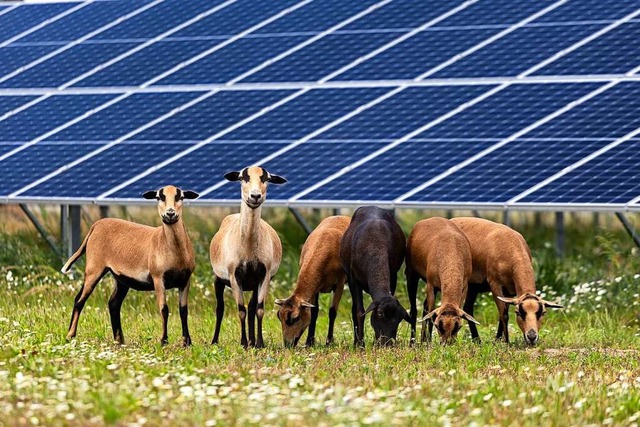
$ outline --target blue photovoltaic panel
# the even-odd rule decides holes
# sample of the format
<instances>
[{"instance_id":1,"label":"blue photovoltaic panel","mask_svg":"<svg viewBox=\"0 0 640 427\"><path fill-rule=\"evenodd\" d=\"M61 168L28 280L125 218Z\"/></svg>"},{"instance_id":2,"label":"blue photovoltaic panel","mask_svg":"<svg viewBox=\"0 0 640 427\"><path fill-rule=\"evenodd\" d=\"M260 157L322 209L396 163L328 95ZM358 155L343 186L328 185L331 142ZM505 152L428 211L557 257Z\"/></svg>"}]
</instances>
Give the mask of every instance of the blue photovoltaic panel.
<instances>
[{"instance_id":1,"label":"blue photovoltaic panel","mask_svg":"<svg viewBox=\"0 0 640 427\"><path fill-rule=\"evenodd\" d=\"M451 118L420 134L420 138L483 139L489 139L498 140L511 135L598 88L602 84L596 83L556 83L549 84L512 85L498 92L492 96L470 107Z\"/></svg>"},{"instance_id":2,"label":"blue photovoltaic panel","mask_svg":"<svg viewBox=\"0 0 640 427\"><path fill-rule=\"evenodd\" d=\"M567 22L590 21L611 21L619 19L630 13L634 12L639 6L637 0L618 0L614 2L603 2L600 0L572 0L540 18L535 22Z\"/></svg>"},{"instance_id":3,"label":"blue photovoltaic panel","mask_svg":"<svg viewBox=\"0 0 640 427\"><path fill-rule=\"evenodd\" d=\"M104 141L116 139L139 128L195 98L203 94L202 92L173 92L169 93L142 93L132 95L120 101L80 122L57 133L46 140L50 141Z\"/></svg>"},{"instance_id":4,"label":"blue photovoltaic panel","mask_svg":"<svg viewBox=\"0 0 640 427\"><path fill-rule=\"evenodd\" d=\"M602 28L606 24L596 24L592 25L540 26L523 27L484 48L445 68L431 77L435 78L476 77L511 76L516 75L545 60L557 52L570 46Z\"/></svg>"},{"instance_id":5,"label":"blue photovoltaic panel","mask_svg":"<svg viewBox=\"0 0 640 427\"><path fill-rule=\"evenodd\" d=\"M129 177L141 172L154 165L158 162L174 155L190 146L183 143L164 143L148 144L132 142L125 144L120 144L106 150L78 166L70 169L55 177L25 192L24 196L43 197L96 197ZM162 183L158 183L146 189L156 189L168 184L168 181ZM91 186L88 190L86 182L91 182ZM137 197L141 197L142 192L138 192Z\"/></svg>"},{"instance_id":6,"label":"blue photovoltaic panel","mask_svg":"<svg viewBox=\"0 0 640 427\"><path fill-rule=\"evenodd\" d=\"M527 137L544 138L558 138L603 139L608 138L613 139L622 136L640 126L640 83L634 82L623 82L606 91L589 101L572 109L555 120L529 133Z\"/></svg>"},{"instance_id":7,"label":"blue photovoltaic panel","mask_svg":"<svg viewBox=\"0 0 640 427\"><path fill-rule=\"evenodd\" d=\"M93 37L92 40L135 40L150 39L170 30L208 10L224 3L224 0L165 0L157 5Z\"/></svg>"},{"instance_id":8,"label":"blue photovoltaic panel","mask_svg":"<svg viewBox=\"0 0 640 427\"><path fill-rule=\"evenodd\" d=\"M367 33L365 34L332 34L285 58L246 78L241 82L271 82L300 81L317 81L375 49L398 37L398 33Z\"/></svg>"},{"instance_id":9,"label":"blue photovoltaic panel","mask_svg":"<svg viewBox=\"0 0 640 427\"><path fill-rule=\"evenodd\" d=\"M285 176L288 180L288 184L281 186L270 186L268 199L273 200L285 200L308 187L310 183L316 182L384 146L384 142L334 141L313 141L313 143L302 144L262 165L271 172ZM204 197L208 199L234 199L238 197L239 191L237 183L230 183Z\"/></svg>"},{"instance_id":10,"label":"blue photovoltaic panel","mask_svg":"<svg viewBox=\"0 0 640 427\"><path fill-rule=\"evenodd\" d=\"M244 0L239 0L218 12L205 18L190 26L178 32L172 36L177 38L184 37L225 36L233 35L241 32L300 2L296 0L274 0L266 1Z\"/></svg>"},{"instance_id":11,"label":"blue photovoltaic panel","mask_svg":"<svg viewBox=\"0 0 640 427\"><path fill-rule=\"evenodd\" d=\"M224 140L291 140L301 138L319 128L339 118L360 106L374 99L388 91L388 89L379 88L375 89L367 88L359 89L321 89L310 91L281 107L268 113L254 121L226 135Z\"/></svg>"},{"instance_id":12,"label":"blue photovoltaic panel","mask_svg":"<svg viewBox=\"0 0 640 427\"><path fill-rule=\"evenodd\" d=\"M59 48L59 46L51 45L22 46L10 45L0 49L0 77L4 76L28 64L52 51Z\"/></svg>"},{"instance_id":13,"label":"blue photovoltaic panel","mask_svg":"<svg viewBox=\"0 0 640 427\"><path fill-rule=\"evenodd\" d=\"M640 195L640 140L636 139L625 142L618 146L552 182L519 201L525 203L594 203L598 204L609 203L627 203Z\"/></svg>"},{"instance_id":14,"label":"blue photovoltaic panel","mask_svg":"<svg viewBox=\"0 0 640 427\"><path fill-rule=\"evenodd\" d=\"M0 182L0 195L5 196L17 190L52 171L99 147L99 145L93 144L74 144L64 145L56 144L40 143L31 146L9 157L4 160L0 161L0 168L5 171L3 178Z\"/></svg>"},{"instance_id":15,"label":"blue photovoltaic panel","mask_svg":"<svg viewBox=\"0 0 640 427\"><path fill-rule=\"evenodd\" d=\"M74 86L81 87L120 86L133 86L142 84L192 57L221 42L222 41L201 40L197 41L164 41L153 44L74 84Z\"/></svg>"},{"instance_id":16,"label":"blue photovoltaic panel","mask_svg":"<svg viewBox=\"0 0 640 427\"><path fill-rule=\"evenodd\" d=\"M304 196L300 200L350 200L377 201L392 200L420 184L425 180L440 173L470 156L491 145L491 141L464 141L442 140L438 141L418 140L411 140L399 145L388 152L368 162L365 167L357 168L331 182Z\"/></svg>"},{"instance_id":17,"label":"blue photovoltaic panel","mask_svg":"<svg viewBox=\"0 0 640 427\"><path fill-rule=\"evenodd\" d=\"M57 87L105 62L114 57L134 47L135 43L83 43L65 51L23 72L0 84L1 87Z\"/></svg>"},{"instance_id":18,"label":"blue photovoltaic panel","mask_svg":"<svg viewBox=\"0 0 640 427\"><path fill-rule=\"evenodd\" d=\"M0 141L28 141L34 139L100 105L114 97L116 95L95 95L67 96L62 95L58 96L52 96L0 122Z\"/></svg>"},{"instance_id":19,"label":"blue photovoltaic panel","mask_svg":"<svg viewBox=\"0 0 640 427\"><path fill-rule=\"evenodd\" d=\"M104 1L94 2L20 39L20 42L53 42L72 41L81 37L141 7L151 0L128 0L126 1Z\"/></svg>"},{"instance_id":20,"label":"blue photovoltaic panel","mask_svg":"<svg viewBox=\"0 0 640 427\"><path fill-rule=\"evenodd\" d=\"M372 5L376 3L376 0L363 0L355 1L333 0L324 0L320 1L315 1L256 31L257 34L296 33L311 35L327 29L365 10Z\"/></svg>"},{"instance_id":21,"label":"blue photovoltaic panel","mask_svg":"<svg viewBox=\"0 0 640 427\"><path fill-rule=\"evenodd\" d=\"M0 96L0 116L1 116L25 104L36 97L32 96Z\"/></svg>"},{"instance_id":22,"label":"blue photovoltaic panel","mask_svg":"<svg viewBox=\"0 0 640 427\"><path fill-rule=\"evenodd\" d=\"M17 197L49 199L65 197L91 200L118 187L128 179L134 182L107 197L139 199L141 192L170 183L200 191L221 182L223 173L271 157L263 166L290 179L288 185L271 187L269 199L280 204L347 167L348 171L299 199L301 203L392 201L451 168L457 170L405 200L409 203L502 204L640 126L640 82L622 81L610 87L606 85L639 65L640 17L626 23L584 44L586 38L640 8L636 1L624 0L610 4L596 0L544 1L481 0L476 2L393 0L300 48L300 44L378 3L374 1L314 0L294 11L283 11L301 4L299 0L230 0L214 13L224 0L165 0L125 21L121 17L149 4L150 0L98 0L55 22L55 16L79 3L22 5L0 17L0 43L54 17L52 21L0 50L0 77L17 73L0 85L0 153L10 154L0 165L9 173L0 183L0 194L8 195L54 172L51 177ZM639 141L633 139L587 163L527 197L521 203L625 203L637 196ZM66 44L113 22L115 26L30 68L20 69ZM238 199L238 185L226 184L202 198L207 201ZM230 84L247 72L240 84L258 84L254 87L222 87L216 92L193 92L193 85ZM510 79L556 55L560 58L535 73L536 80ZM429 28L365 60L371 53L428 22ZM389 80L412 80L436 67L441 69L419 84L396 87ZM64 125L68 127L12 155L13 149ZM46 93L96 68L94 73L54 96ZM139 92L132 89L177 66L182 68ZM355 62L325 87L299 85L316 82ZM175 32L128 56L129 50L175 28ZM44 93L45 99L15 114L11 112ZM196 61L197 55L222 43L226 46ZM603 91L579 105L573 103L598 89ZM211 137L217 138L191 152L184 151ZM521 132L522 136L501 146L493 145ZM546 123L542 121L562 108L569 109ZM129 138L106 149L105 144L131 134ZM482 155L462 168L461 163L477 154ZM314 139L292 146L307 135L315 135ZM526 19L531 22L517 29L510 27ZM124 98L97 112L118 95ZM507 29L510 33L491 41L491 37ZM122 56L103 70L100 65ZM585 45L565 54L577 42ZM483 44L471 54L459 55Z\"/></svg>"},{"instance_id":23,"label":"blue photovoltaic panel","mask_svg":"<svg viewBox=\"0 0 640 427\"><path fill-rule=\"evenodd\" d=\"M412 79L416 77L469 48L481 42L499 31L499 29L447 29L429 30L419 33L399 44L334 78L333 80L347 80Z\"/></svg>"},{"instance_id":24,"label":"blue photovoltaic panel","mask_svg":"<svg viewBox=\"0 0 640 427\"><path fill-rule=\"evenodd\" d=\"M409 88L355 116L351 119L319 135L318 139L384 139L388 140L399 138L446 113L461 104L491 89L491 86L446 86L442 87L415 87Z\"/></svg>"},{"instance_id":25,"label":"blue photovoltaic panel","mask_svg":"<svg viewBox=\"0 0 640 427\"><path fill-rule=\"evenodd\" d=\"M405 201L429 201L484 202L503 203L551 175L568 166L612 141L606 140L540 140L522 139L511 142L502 148L453 174L409 198Z\"/></svg>"},{"instance_id":26,"label":"blue photovoltaic panel","mask_svg":"<svg viewBox=\"0 0 640 427\"><path fill-rule=\"evenodd\" d=\"M636 67L640 66L639 44L640 34L640 22L624 24L558 60L537 71L534 75L582 75L627 73Z\"/></svg>"},{"instance_id":27,"label":"blue photovoltaic panel","mask_svg":"<svg viewBox=\"0 0 640 427\"><path fill-rule=\"evenodd\" d=\"M268 60L308 39L308 36L285 36L271 37L261 36L244 38L210 54L194 63L170 75L154 84L159 85L200 84L225 83L235 78ZM222 43L219 39L214 45ZM182 42L188 44L195 42Z\"/></svg>"},{"instance_id":28,"label":"blue photovoltaic panel","mask_svg":"<svg viewBox=\"0 0 640 427\"><path fill-rule=\"evenodd\" d=\"M21 33L42 22L55 16L76 5L75 3L54 3L50 4L22 5L0 16L0 42L7 40Z\"/></svg>"},{"instance_id":29,"label":"blue photovoltaic panel","mask_svg":"<svg viewBox=\"0 0 640 427\"><path fill-rule=\"evenodd\" d=\"M217 93L205 100L167 119L136 136L137 140L153 140L168 141L172 140L193 141L203 140L246 118L288 95L291 91L226 91ZM176 129L181 129L177 133Z\"/></svg>"}]
</instances>

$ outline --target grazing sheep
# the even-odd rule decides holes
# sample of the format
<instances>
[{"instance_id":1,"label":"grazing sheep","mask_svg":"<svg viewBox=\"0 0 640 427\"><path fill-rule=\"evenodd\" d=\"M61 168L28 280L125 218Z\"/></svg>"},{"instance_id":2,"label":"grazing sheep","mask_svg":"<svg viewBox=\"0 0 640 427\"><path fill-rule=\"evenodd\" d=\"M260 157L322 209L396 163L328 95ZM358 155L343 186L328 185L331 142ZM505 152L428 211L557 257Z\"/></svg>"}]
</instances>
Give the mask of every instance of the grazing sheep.
<instances>
[{"instance_id":1,"label":"grazing sheep","mask_svg":"<svg viewBox=\"0 0 640 427\"><path fill-rule=\"evenodd\" d=\"M350 224L341 241L340 253L342 266L347 274L347 278L352 297L352 317L354 328L354 345L364 347L364 318L367 313L371 313L371 323L375 333L377 343L386 345L396 338L398 326L403 319L411 324L411 318L394 295L397 283L397 273L404 261L405 239L403 232L390 211L373 206L359 207L354 213ZM373 300L365 311L363 302L363 291L369 293Z\"/></svg>"},{"instance_id":2,"label":"grazing sheep","mask_svg":"<svg viewBox=\"0 0 640 427\"><path fill-rule=\"evenodd\" d=\"M249 345L258 348L264 347L262 332L262 321L264 314L264 301L268 292L270 281L278 270L282 255L282 246L276 231L261 218L261 207L266 198L268 183L281 184L286 182L285 178L270 173L261 167L248 167L240 171L228 172L223 176L230 181L240 181L242 200L239 214L229 215L223 220L219 230L212 239L210 249L210 257L215 277L215 289L217 302L215 331L212 344L217 344L224 311L224 288L230 286L237 304L241 330L241 344L245 348ZM249 321L249 341L247 341L245 325L246 309L244 304L243 291L253 291L248 309ZM255 314L258 318L258 336L256 341L255 332Z\"/></svg>"},{"instance_id":3,"label":"grazing sheep","mask_svg":"<svg viewBox=\"0 0 640 427\"><path fill-rule=\"evenodd\" d=\"M340 262L340 241L350 222L350 218L346 216L332 216L323 220L307 239L302 249L300 260L300 270L295 290L288 299L276 299L275 304L279 305L278 316L282 326L285 347L294 347L308 326L309 328L306 345L312 347L315 343L315 328L319 310L318 304L319 294L333 292L333 297L331 307L329 311L329 326L326 344L330 345L333 340L333 330L339 304L346 279L345 273Z\"/></svg>"},{"instance_id":4,"label":"grazing sheep","mask_svg":"<svg viewBox=\"0 0 640 427\"><path fill-rule=\"evenodd\" d=\"M86 261L84 282L82 288L76 296L67 339L75 338L80 314L87 300L103 276L109 271L115 279L116 284L108 303L114 339L122 345L124 339L121 324L120 312L122 303L130 288L142 291L155 291L157 303L162 317L163 327L161 343L167 344L167 323L169 314L165 293L167 289L178 288L183 338L183 345L187 346L191 344L187 321L188 313L187 301L191 275L195 267L195 260L193 248L182 219L183 199L196 199L199 195L192 191L185 191L173 186L166 186L157 191L148 191L143 194L144 199L158 199L158 212L164 224L160 227L151 227L117 219L101 219L93 224L82 244L62 268L62 273L67 273L72 265L86 252Z\"/></svg>"},{"instance_id":5,"label":"grazing sheep","mask_svg":"<svg viewBox=\"0 0 640 427\"><path fill-rule=\"evenodd\" d=\"M535 275L532 264L530 249L521 234L506 226L485 219L460 217L451 220L465 233L470 242L473 268L467 297L463 310L473 316L473 309L478 293L491 291L499 313L499 323L496 338L509 342L508 331L508 304L514 304L517 323L523 333L525 343L534 346L537 342L542 320L547 308L563 308L562 305L546 301L536 295ZM470 330L473 338L477 340L479 336L475 325L470 323Z\"/></svg>"},{"instance_id":6,"label":"grazing sheep","mask_svg":"<svg viewBox=\"0 0 640 427\"><path fill-rule=\"evenodd\" d=\"M428 336L423 325L422 342L430 342L434 322L443 343L452 343L461 327L463 318L469 322L478 323L475 319L460 308L465 301L468 280L471 274L472 266L471 253L467 238L457 226L445 218L435 217L418 221L414 226L407 241L406 269L407 287L411 306L410 313L412 321L412 342L415 341L415 330L417 313L416 300L418 283L420 278L427 283L427 295L424 302L423 320L428 321ZM442 291L441 306L435 309L435 298L438 291Z\"/></svg>"}]
</instances>

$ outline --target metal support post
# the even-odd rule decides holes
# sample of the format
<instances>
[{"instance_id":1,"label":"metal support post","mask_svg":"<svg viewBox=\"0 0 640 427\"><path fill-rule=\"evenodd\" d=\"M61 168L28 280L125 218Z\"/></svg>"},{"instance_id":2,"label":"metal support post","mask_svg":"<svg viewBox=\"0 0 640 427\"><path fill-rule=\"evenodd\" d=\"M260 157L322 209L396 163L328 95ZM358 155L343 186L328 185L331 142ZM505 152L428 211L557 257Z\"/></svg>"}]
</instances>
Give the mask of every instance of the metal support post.
<instances>
[{"instance_id":1,"label":"metal support post","mask_svg":"<svg viewBox=\"0 0 640 427\"><path fill-rule=\"evenodd\" d=\"M624 227L627 232L633 240L636 246L640 247L640 237L633 226L633 225L624 214L620 212L616 212L616 215Z\"/></svg>"},{"instance_id":2,"label":"metal support post","mask_svg":"<svg viewBox=\"0 0 640 427\"><path fill-rule=\"evenodd\" d=\"M19 206L29 219L35 227L39 234L44 238L47 243L58 256L62 255L56 243L53 238L49 235L44 227L27 206L21 203Z\"/></svg>"},{"instance_id":3,"label":"metal support post","mask_svg":"<svg viewBox=\"0 0 640 427\"><path fill-rule=\"evenodd\" d=\"M293 208L290 207L289 209L292 213L299 224L300 224L307 234L307 235L311 234L312 230L312 229L304 218L297 209Z\"/></svg>"}]
</instances>

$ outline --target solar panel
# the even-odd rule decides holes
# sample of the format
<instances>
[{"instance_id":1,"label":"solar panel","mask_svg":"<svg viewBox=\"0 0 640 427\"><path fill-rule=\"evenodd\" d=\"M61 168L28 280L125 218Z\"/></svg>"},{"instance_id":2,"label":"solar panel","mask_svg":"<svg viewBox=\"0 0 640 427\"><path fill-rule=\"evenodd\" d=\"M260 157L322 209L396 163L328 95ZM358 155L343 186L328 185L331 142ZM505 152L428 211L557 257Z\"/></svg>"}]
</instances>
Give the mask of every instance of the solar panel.
<instances>
[{"instance_id":1,"label":"solar panel","mask_svg":"<svg viewBox=\"0 0 640 427\"><path fill-rule=\"evenodd\" d=\"M293 206L353 206L364 203L398 206L546 209L640 209L639 153L640 149L640 44L640 6L631 0L605 4L595 0L523 1L499 0L435 1L428 6L417 0L342 1L336 0L230 0L224 1L116 0L0 6L0 166L7 172L0 183L0 196L4 202L127 203L138 201L140 192L171 183L200 191L202 204L236 204L238 189L220 178L225 171L256 163L287 177L290 184L270 190L269 203Z\"/></svg>"}]
</instances>

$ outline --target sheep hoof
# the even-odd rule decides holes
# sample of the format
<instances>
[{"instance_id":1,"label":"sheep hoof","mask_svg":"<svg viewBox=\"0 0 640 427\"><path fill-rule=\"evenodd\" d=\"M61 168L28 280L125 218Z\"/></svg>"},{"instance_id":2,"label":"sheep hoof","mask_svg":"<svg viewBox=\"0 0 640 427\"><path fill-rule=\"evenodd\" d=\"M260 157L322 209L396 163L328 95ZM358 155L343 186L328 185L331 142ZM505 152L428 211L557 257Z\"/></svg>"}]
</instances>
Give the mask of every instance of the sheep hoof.
<instances>
[{"instance_id":1,"label":"sheep hoof","mask_svg":"<svg viewBox=\"0 0 640 427\"><path fill-rule=\"evenodd\" d=\"M183 337L183 347L187 347L191 346L192 342L190 336L186 336L188 337Z\"/></svg>"},{"instance_id":2,"label":"sheep hoof","mask_svg":"<svg viewBox=\"0 0 640 427\"><path fill-rule=\"evenodd\" d=\"M264 342L262 340L258 340L255 344L254 348L255 347L257 349L261 349L265 347Z\"/></svg>"},{"instance_id":3,"label":"sheep hoof","mask_svg":"<svg viewBox=\"0 0 640 427\"><path fill-rule=\"evenodd\" d=\"M160 342L161 346L166 346L168 343L168 339L166 338L162 338Z\"/></svg>"},{"instance_id":4,"label":"sheep hoof","mask_svg":"<svg viewBox=\"0 0 640 427\"><path fill-rule=\"evenodd\" d=\"M307 340L305 344L306 347L314 347L315 345L315 340Z\"/></svg>"}]
</instances>

